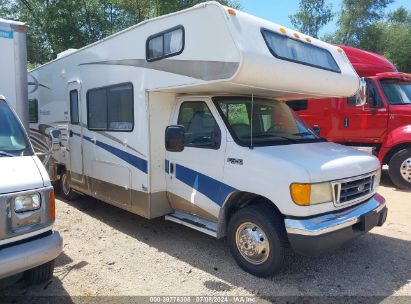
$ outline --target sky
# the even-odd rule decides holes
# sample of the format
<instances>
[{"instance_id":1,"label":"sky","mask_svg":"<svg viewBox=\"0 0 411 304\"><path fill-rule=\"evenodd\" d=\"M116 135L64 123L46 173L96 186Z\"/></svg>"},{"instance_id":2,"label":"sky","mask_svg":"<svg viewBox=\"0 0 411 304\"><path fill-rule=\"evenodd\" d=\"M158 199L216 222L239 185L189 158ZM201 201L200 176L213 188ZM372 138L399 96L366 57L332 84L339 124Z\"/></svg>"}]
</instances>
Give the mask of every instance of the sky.
<instances>
[{"instance_id":1,"label":"sky","mask_svg":"<svg viewBox=\"0 0 411 304\"><path fill-rule=\"evenodd\" d=\"M293 28L288 16L293 14L298 11L299 0L236 0L242 4L242 10L253 15L266 19L278 24L291 28ZM401 6L403 6L410 10L411 10L411 0L395 0L392 4L387 7L387 12L394 10ZM334 20L328 24L321 30L320 35L333 32L336 28L336 16ZM328 0L328 3L332 4L334 13L339 11L341 4L341 0Z\"/></svg>"}]
</instances>

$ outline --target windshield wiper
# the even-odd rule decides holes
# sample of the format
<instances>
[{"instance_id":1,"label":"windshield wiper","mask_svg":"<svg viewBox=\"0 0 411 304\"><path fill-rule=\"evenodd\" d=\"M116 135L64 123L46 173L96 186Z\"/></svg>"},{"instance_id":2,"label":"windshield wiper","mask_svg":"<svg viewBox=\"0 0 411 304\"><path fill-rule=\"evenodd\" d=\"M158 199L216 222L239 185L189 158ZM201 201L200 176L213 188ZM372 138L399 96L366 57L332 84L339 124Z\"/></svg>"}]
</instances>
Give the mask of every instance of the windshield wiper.
<instances>
[{"instance_id":1,"label":"windshield wiper","mask_svg":"<svg viewBox=\"0 0 411 304\"><path fill-rule=\"evenodd\" d=\"M253 137L257 138L266 137L272 137L279 138L287 140L294 142L298 142L300 140L292 138L280 135L273 134L267 133L258 133L253 135Z\"/></svg>"},{"instance_id":2,"label":"windshield wiper","mask_svg":"<svg viewBox=\"0 0 411 304\"><path fill-rule=\"evenodd\" d=\"M315 136L310 132L303 132L299 133L294 133L291 135L298 136L303 136L310 135Z\"/></svg>"},{"instance_id":3,"label":"windshield wiper","mask_svg":"<svg viewBox=\"0 0 411 304\"><path fill-rule=\"evenodd\" d=\"M15 157L16 155L9 153L5 151L0 151L0 156Z\"/></svg>"}]
</instances>

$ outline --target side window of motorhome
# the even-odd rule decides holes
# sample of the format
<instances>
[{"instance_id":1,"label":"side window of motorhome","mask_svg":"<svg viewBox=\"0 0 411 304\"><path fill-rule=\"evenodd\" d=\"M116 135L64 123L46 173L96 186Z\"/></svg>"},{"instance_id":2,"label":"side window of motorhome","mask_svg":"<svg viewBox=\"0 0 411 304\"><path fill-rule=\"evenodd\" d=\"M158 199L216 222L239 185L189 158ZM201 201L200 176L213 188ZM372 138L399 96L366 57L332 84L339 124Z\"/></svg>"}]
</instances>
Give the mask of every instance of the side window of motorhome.
<instances>
[{"instance_id":1,"label":"side window of motorhome","mask_svg":"<svg viewBox=\"0 0 411 304\"><path fill-rule=\"evenodd\" d=\"M70 92L70 116L71 124L79 124L79 117L78 98L78 92L77 90L73 90L71 91Z\"/></svg>"},{"instance_id":2,"label":"side window of motorhome","mask_svg":"<svg viewBox=\"0 0 411 304\"><path fill-rule=\"evenodd\" d=\"M184 45L184 27L180 26L151 36L147 39L146 50L146 59L149 61L153 61L158 60L169 57L178 55L183 51Z\"/></svg>"},{"instance_id":3,"label":"side window of motorhome","mask_svg":"<svg viewBox=\"0 0 411 304\"><path fill-rule=\"evenodd\" d=\"M188 147L219 149L221 141L221 133L218 125L205 102L198 101L191 102L184 102L180 108L178 120L178 124L185 127L185 146Z\"/></svg>"},{"instance_id":4,"label":"side window of motorhome","mask_svg":"<svg viewBox=\"0 0 411 304\"><path fill-rule=\"evenodd\" d=\"M329 51L320 47L291 38L286 35L277 33L262 28L262 34L267 45L272 55L280 59L286 60L323 69L340 73L341 71L338 65L332 55Z\"/></svg>"},{"instance_id":5,"label":"side window of motorhome","mask_svg":"<svg viewBox=\"0 0 411 304\"><path fill-rule=\"evenodd\" d=\"M38 103L37 99L33 99L29 100L29 123L38 123Z\"/></svg>"},{"instance_id":6,"label":"side window of motorhome","mask_svg":"<svg viewBox=\"0 0 411 304\"><path fill-rule=\"evenodd\" d=\"M93 130L116 131L122 131L129 132L133 130L134 124L133 92L133 88L132 84L128 83L127 84L123 84L100 88L96 89L92 89L87 92L87 107L88 129Z\"/></svg>"}]
</instances>

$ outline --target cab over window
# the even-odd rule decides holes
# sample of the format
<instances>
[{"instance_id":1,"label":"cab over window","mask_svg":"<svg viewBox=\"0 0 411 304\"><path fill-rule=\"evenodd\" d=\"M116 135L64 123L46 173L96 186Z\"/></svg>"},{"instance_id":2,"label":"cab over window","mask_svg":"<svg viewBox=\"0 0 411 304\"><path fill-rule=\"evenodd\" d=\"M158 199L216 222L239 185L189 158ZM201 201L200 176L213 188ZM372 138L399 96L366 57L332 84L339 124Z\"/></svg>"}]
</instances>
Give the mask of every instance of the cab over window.
<instances>
[{"instance_id":1,"label":"cab over window","mask_svg":"<svg viewBox=\"0 0 411 304\"><path fill-rule=\"evenodd\" d=\"M122 84L113 86L89 90L87 93L87 107L88 129L93 130L120 131L132 131L134 126L133 105L133 86L130 84Z\"/></svg>"},{"instance_id":2,"label":"cab over window","mask_svg":"<svg viewBox=\"0 0 411 304\"><path fill-rule=\"evenodd\" d=\"M190 147L214 149L219 149L221 142L221 133L219 127L208 107L204 102L184 102L181 106L178 119L178 124L185 127L185 146Z\"/></svg>"},{"instance_id":3,"label":"cab over window","mask_svg":"<svg viewBox=\"0 0 411 304\"><path fill-rule=\"evenodd\" d=\"M181 26L179 26L151 36L147 39L146 46L146 57L147 61L154 61L169 57L178 55L183 51L184 47L184 28Z\"/></svg>"}]
</instances>

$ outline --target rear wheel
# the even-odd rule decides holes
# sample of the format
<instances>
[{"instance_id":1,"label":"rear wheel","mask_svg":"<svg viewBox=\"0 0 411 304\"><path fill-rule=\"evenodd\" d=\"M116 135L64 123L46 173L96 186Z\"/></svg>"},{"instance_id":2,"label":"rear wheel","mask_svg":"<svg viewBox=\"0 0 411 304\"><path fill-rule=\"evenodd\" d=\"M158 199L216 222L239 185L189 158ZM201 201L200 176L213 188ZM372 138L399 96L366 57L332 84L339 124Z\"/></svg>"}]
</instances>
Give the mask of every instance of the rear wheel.
<instances>
[{"instance_id":1,"label":"rear wheel","mask_svg":"<svg viewBox=\"0 0 411 304\"><path fill-rule=\"evenodd\" d=\"M60 178L60 188L62 196L67 200L72 201L77 199L80 195L71 188L70 181L70 176L68 172L67 171L63 171Z\"/></svg>"},{"instance_id":2,"label":"rear wheel","mask_svg":"<svg viewBox=\"0 0 411 304\"><path fill-rule=\"evenodd\" d=\"M51 279L53 275L54 269L54 260L29 270L24 273L24 276L27 281L31 284L37 284L45 282Z\"/></svg>"},{"instance_id":3,"label":"rear wheel","mask_svg":"<svg viewBox=\"0 0 411 304\"><path fill-rule=\"evenodd\" d=\"M411 149L403 149L394 154L389 163L389 174L392 181L398 188L407 190L411 190Z\"/></svg>"},{"instance_id":4,"label":"rear wheel","mask_svg":"<svg viewBox=\"0 0 411 304\"><path fill-rule=\"evenodd\" d=\"M266 277L275 274L284 264L286 248L287 248L287 239L283 221L279 215L269 208L261 205L254 205L238 210L232 217L229 222L227 236L231 252L237 263L244 270L258 277Z\"/></svg>"}]
</instances>

